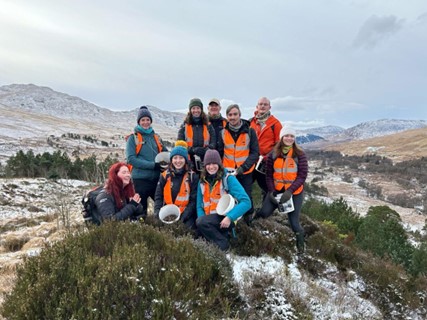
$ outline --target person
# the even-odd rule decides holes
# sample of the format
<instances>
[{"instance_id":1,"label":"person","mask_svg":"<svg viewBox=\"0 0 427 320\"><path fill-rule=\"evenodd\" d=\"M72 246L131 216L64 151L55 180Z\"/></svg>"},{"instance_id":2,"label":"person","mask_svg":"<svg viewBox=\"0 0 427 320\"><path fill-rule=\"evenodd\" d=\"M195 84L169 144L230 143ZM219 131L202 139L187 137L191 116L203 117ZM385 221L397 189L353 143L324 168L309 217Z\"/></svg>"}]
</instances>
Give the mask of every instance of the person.
<instances>
[{"instance_id":1,"label":"person","mask_svg":"<svg viewBox=\"0 0 427 320\"><path fill-rule=\"evenodd\" d=\"M216 138L216 142L215 149L217 149L219 136L222 129L225 128L227 121L225 118L223 118L220 112L222 107L221 107L219 99L213 98L209 100L208 107L208 118L210 123L214 129Z\"/></svg>"},{"instance_id":2,"label":"person","mask_svg":"<svg viewBox=\"0 0 427 320\"><path fill-rule=\"evenodd\" d=\"M255 131L257 135L259 146L259 152L262 157L262 166L265 166L266 157L279 140L279 135L282 125L278 119L271 114L271 107L270 100L265 97L261 97L258 101L253 118L249 119L250 125ZM266 174L254 169L253 176L254 180L256 180L260 188L262 189L264 197L267 191L267 187L266 182L265 175Z\"/></svg>"},{"instance_id":3,"label":"person","mask_svg":"<svg viewBox=\"0 0 427 320\"><path fill-rule=\"evenodd\" d=\"M298 253L304 253L304 231L300 224L300 213L303 201L303 186L308 174L308 163L307 158L304 152L295 142L295 130L288 126L286 126L280 130L280 140L268 156L266 162L266 181L268 189L268 196L265 197L262 207L257 213L257 217L268 218L278 206L286 202L292 198L294 206L294 210L288 213L288 218L292 230L295 234ZM276 198L280 195L279 199Z\"/></svg>"},{"instance_id":4,"label":"person","mask_svg":"<svg viewBox=\"0 0 427 320\"><path fill-rule=\"evenodd\" d=\"M201 174L197 194L197 216L196 225L199 232L206 240L215 244L223 251L227 251L230 245L229 242L230 233L234 227L236 222L243 214L249 210L251 206L250 199L240 184L235 176L229 175L227 176L225 171L218 151L209 149L206 153L204 159L204 168ZM227 193L236 199L238 203L224 216L217 213L217 205L222 195Z\"/></svg>"},{"instance_id":5,"label":"person","mask_svg":"<svg viewBox=\"0 0 427 320\"><path fill-rule=\"evenodd\" d=\"M135 192L134 186L131 180L131 175L127 164L123 162L116 162L109 169L108 178L103 189L98 195L95 200L95 205L101 221L109 219L116 220L135 220L147 217L140 203L141 199L140 195Z\"/></svg>"},{"instance_id":6,"label":"person","mask_svg":"<svg viewBox=\"0 0 427 320\"><path fill-rule=\"evenodd\" d=\"M175 142L175 147L171 150L170 155L171 162L167 170L162 173L156 188L154 211L156 217L159 217L160 209L165 205L170 204L174 204L178 206L181 212L180 219L189 229L196 229L195 222L197 217L196 212L196 203L198 179L199 179L198 175L189 170L187 145L185 141L179 140Z\"/></svg>"},{"instance_id":7,"label":"person","mask_svg":"<svg viewBox=\"0 0 427 320\"><path fill-rule=\"evenodd\" d=\"M177 140L183 140L187 142L188 147L188 151L192 165L196 167L196 169L203 169L198 167L199 162L203 160L205 153L208 149L214 149L216 146L216 141L215 132L212 126L208 122L207 116L203 110L203 102L198 98L192 98L189 103L189 110L185 120L178 132ZM198 163L196 163L197 158Z\"/></svg>"},{"instance_id":8,"label":"person","mask_svg":"<svg viewBox=\"0 0 427 320\"><path fill-rule=\"evenodd\" d=\"M134 129L134 133L129 136L126 145L126 155L127 163L132 165L131 175L135 186L135 191L141 196L141 202L146 214L148 205L148 197L154 200L156 187L160 174L165 168L161 163L156 163L155 160L156 155L161 152L167 151L159 135L155 133L152 127L152 115L146 106L141 106L138 113L137 120L137 125ZM136 151L139 144L139 152Z\"/></svg>"},{"instance_id":9,"label":"person","mask_svg":"<svg viewBox=\"0 0 427 320\"><path fill-rule=\"evenodd\" d=\"M258 140L254 129L250 127L250 124L247 120L241 119L241 110L237 104L232 104L226 108L226 115L228 122L222 131L218 140L218 150L223 159L223 165L228 172L233 172L249 197L251 201L251 207L244 217L245 221L249 222L254 209L253 207L252 190L253 179L252 174L259 156L259 151Z\"/></svg>"}]
</instances>

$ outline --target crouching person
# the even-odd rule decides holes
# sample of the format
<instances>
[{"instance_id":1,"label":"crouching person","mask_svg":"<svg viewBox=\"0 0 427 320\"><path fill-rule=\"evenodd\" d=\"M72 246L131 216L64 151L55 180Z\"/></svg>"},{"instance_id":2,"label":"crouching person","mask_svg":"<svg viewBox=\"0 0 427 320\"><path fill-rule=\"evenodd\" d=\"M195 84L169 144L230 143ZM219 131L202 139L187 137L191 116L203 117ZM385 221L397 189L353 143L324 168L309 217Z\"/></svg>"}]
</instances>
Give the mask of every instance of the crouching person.
<instances>
[{"instance_id":1,"label":"crouching person","mask_svg":"<svg viewBox=\"0 0 427 320\"><path fill-rule=\"evenodd\" d=\"M189 170L187 143L181 140L177 140L175 147L170 151L170 165L161 175L156 189L154 211L156 217L159 218L160 209L165 205L172 204L176 205L180 210L180 219L188 228L195 229L196 213L196 201L197 193L198 175Z\"/></svg>"},{"instance_id":2,"label":"crouching person","mask_svg":"<svg viewBox=\"0 0 427 320\"><path fill-rule=\"evenodd\" d=\"M266 162L266 181L269 195L265 197L262 207L257 213L255 218L261 217L265 218L269 217L278 206L283 204L288 201L292 196L294 206L294 210L288 213L288 217L291 228L296 236L296 243L299 254L304 252L304 231L300 224L300 213L303 201L303 186L307 177L308 169L308 163L307 158L304 152L295 142L295 130L289 127L283 127L280 132L280 139L272 151L268 156ZM280 198L277 196L281 194Z\"/></svg>"},{"instance_id":3,"label":"crouching person","mask_svg":"<svg viewBox=\"0 0 427 320\"><path fill-rule=\"evenodd\" d=\"M212 242L218 246L221 250L226 251L229 249L229 239L232 229L235 225L235 221L245 214L251 207L251 201L243 188L238 181L236 177L231 175L225 176L225 173L220 156L217 150L208 150L205 155L204 160L204 168L202 172L197 193L197 217L196 224L199 232L207 241ZM228 193L239 202L225 216L216 214L217 205L221 197Z\"/></svg>"},{"instance_id":4,"label":"crouching person","mask_svg":"<svg viewBox=\"0 0 427 320\"><path fill-rule=\"evenodd\" d=\"M110 219L115 220L137 220L141 218L145 218L144 210L140 203L141 199L139 194L135 193L134 185L131 180L131 175L127 164L123 162L119 162L112 165L109 170L108 178L103 189L96 198L95 203L97 211L101 221Z\"/></svg>"}]
</instances>

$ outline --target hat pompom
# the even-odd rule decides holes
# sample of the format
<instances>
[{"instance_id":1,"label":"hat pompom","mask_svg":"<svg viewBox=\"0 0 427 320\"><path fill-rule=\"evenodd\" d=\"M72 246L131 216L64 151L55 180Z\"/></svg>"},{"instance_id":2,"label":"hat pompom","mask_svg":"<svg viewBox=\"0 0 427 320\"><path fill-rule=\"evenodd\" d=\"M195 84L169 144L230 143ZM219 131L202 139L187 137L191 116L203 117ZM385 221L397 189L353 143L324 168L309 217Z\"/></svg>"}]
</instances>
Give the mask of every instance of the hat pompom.
<instances>
[{"instance_id":1,"label":"hat pompom","mask_svg":"<svg viewBox=\"0 0 427 320\"><path fill-rule=\"evenodd\" d=\"M182 140L177 140L175 143L175 147L183 147L187 149L188 149L188 145L186 141Z\"/></svg>"}]
</instances>

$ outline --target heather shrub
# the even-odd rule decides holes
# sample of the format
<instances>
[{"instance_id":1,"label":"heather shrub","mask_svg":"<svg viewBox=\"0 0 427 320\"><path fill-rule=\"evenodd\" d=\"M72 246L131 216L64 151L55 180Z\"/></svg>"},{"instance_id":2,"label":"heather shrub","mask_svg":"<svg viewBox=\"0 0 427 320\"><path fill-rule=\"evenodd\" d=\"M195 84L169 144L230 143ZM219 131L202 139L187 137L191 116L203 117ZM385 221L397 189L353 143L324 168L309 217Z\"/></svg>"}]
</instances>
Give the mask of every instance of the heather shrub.
<instances>
[{"instance_id":1,"label":"heather shrub","mask_svg":"<svg viewBox=\"0 0 427 320\"><path fill-rule=\"evenodd\" d=\"M113 223L104 224L87 232L68 236L65 240L46 249L37 257L28 258L18 271L16 285L12 293L7 296L2 307L2 315L8 319L22 319L30 317L34 319L215 319L239 316L241 304L238 293L232 279L232 270L224 254L212 246L202 241L194 241L188 237L176 238L166 230L160 231L154 227L137 223Z\"/></svg>"}]
</instances>

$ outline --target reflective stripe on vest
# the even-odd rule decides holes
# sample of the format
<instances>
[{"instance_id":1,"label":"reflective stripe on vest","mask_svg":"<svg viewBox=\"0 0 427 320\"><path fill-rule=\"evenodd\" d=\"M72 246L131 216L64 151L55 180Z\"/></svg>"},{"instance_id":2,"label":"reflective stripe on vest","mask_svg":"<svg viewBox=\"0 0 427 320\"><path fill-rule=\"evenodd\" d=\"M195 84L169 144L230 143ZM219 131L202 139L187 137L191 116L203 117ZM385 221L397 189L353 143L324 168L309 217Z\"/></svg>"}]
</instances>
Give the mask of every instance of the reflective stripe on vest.
<instances>
[{"instance_id":1,"label":"reflective stripe on vest","mask_svg":"<svg viewBox=\"0 0 427 320\"><path fill-rule=\"evenodd\" d=\"M175 202L172 201L172 183L170 175L165 170L162 174L166 181L163 191L163 195L165 204L174 204L179 207L181 214L185 209L189 203L190 193L190 185L188 177L188 173L185 173L181 183L180 189L176 197Z\"/></svg>"},{"instance_id":2,"label":"reflective stripe on vest","mask_svg":"<svg viewBox=\"0 0 427 320\"><path fill-rule=\"evenodd\" d=\"M222 186L222 179L221 181L217 181L213 187L211 191L210 189L210 185L206 182L200 182L201 193L203 194L203 201L204 211L206 215L211 214L215 214L217 213L216 208L221 197L223 195L227 193Z\"/></svg>"},{"instance_id":3,"label":"reflective stripe on vest","mask_svg":"<svg viewBox=\"0 0 427 320\"><path fill-rule=\"evenodd\" d=\"M224 144L224 151L223 164L226 169L230 170L234 170L241 166L246 160L249 156L250 152L250 138L249 133L240 134L236 142L234 140L232 136L228 130L225 129L221 131ZM255 167L254 163L244 174L251 173Z\"/></svg>"},{"instance_id":4,"label":"reflective stripe on vest","mask_svg":"<svg viewBox=\"0 0 427 320\"><path fill-rule=\"evenodd\" d=\"M285 190L289 188L291 184L295 181L298 171L298 166L293 157L293 148L291 148L285 158L277 157L274 163L274 170L273 177L275 189L280 192L285 186ZM297 190L292 193L297 194L301 193L303 189L303 184Z\"/></svg>"},{"instance_id":5,"label":"reflective stripe on vest","mask_svg":"<svg viewBox=\"0 0 427 320\"><path fill-rule=\"evenodd\" d=\"M185 125L185 140L187 143L188 147L193 147L194 140L193 137L193 130L192 125L186 124ZM209 145L210 137L208 130L207 125L203 125L203 143L204 143L203 147L207 147Z\"/></svg>"}]
</instances>

